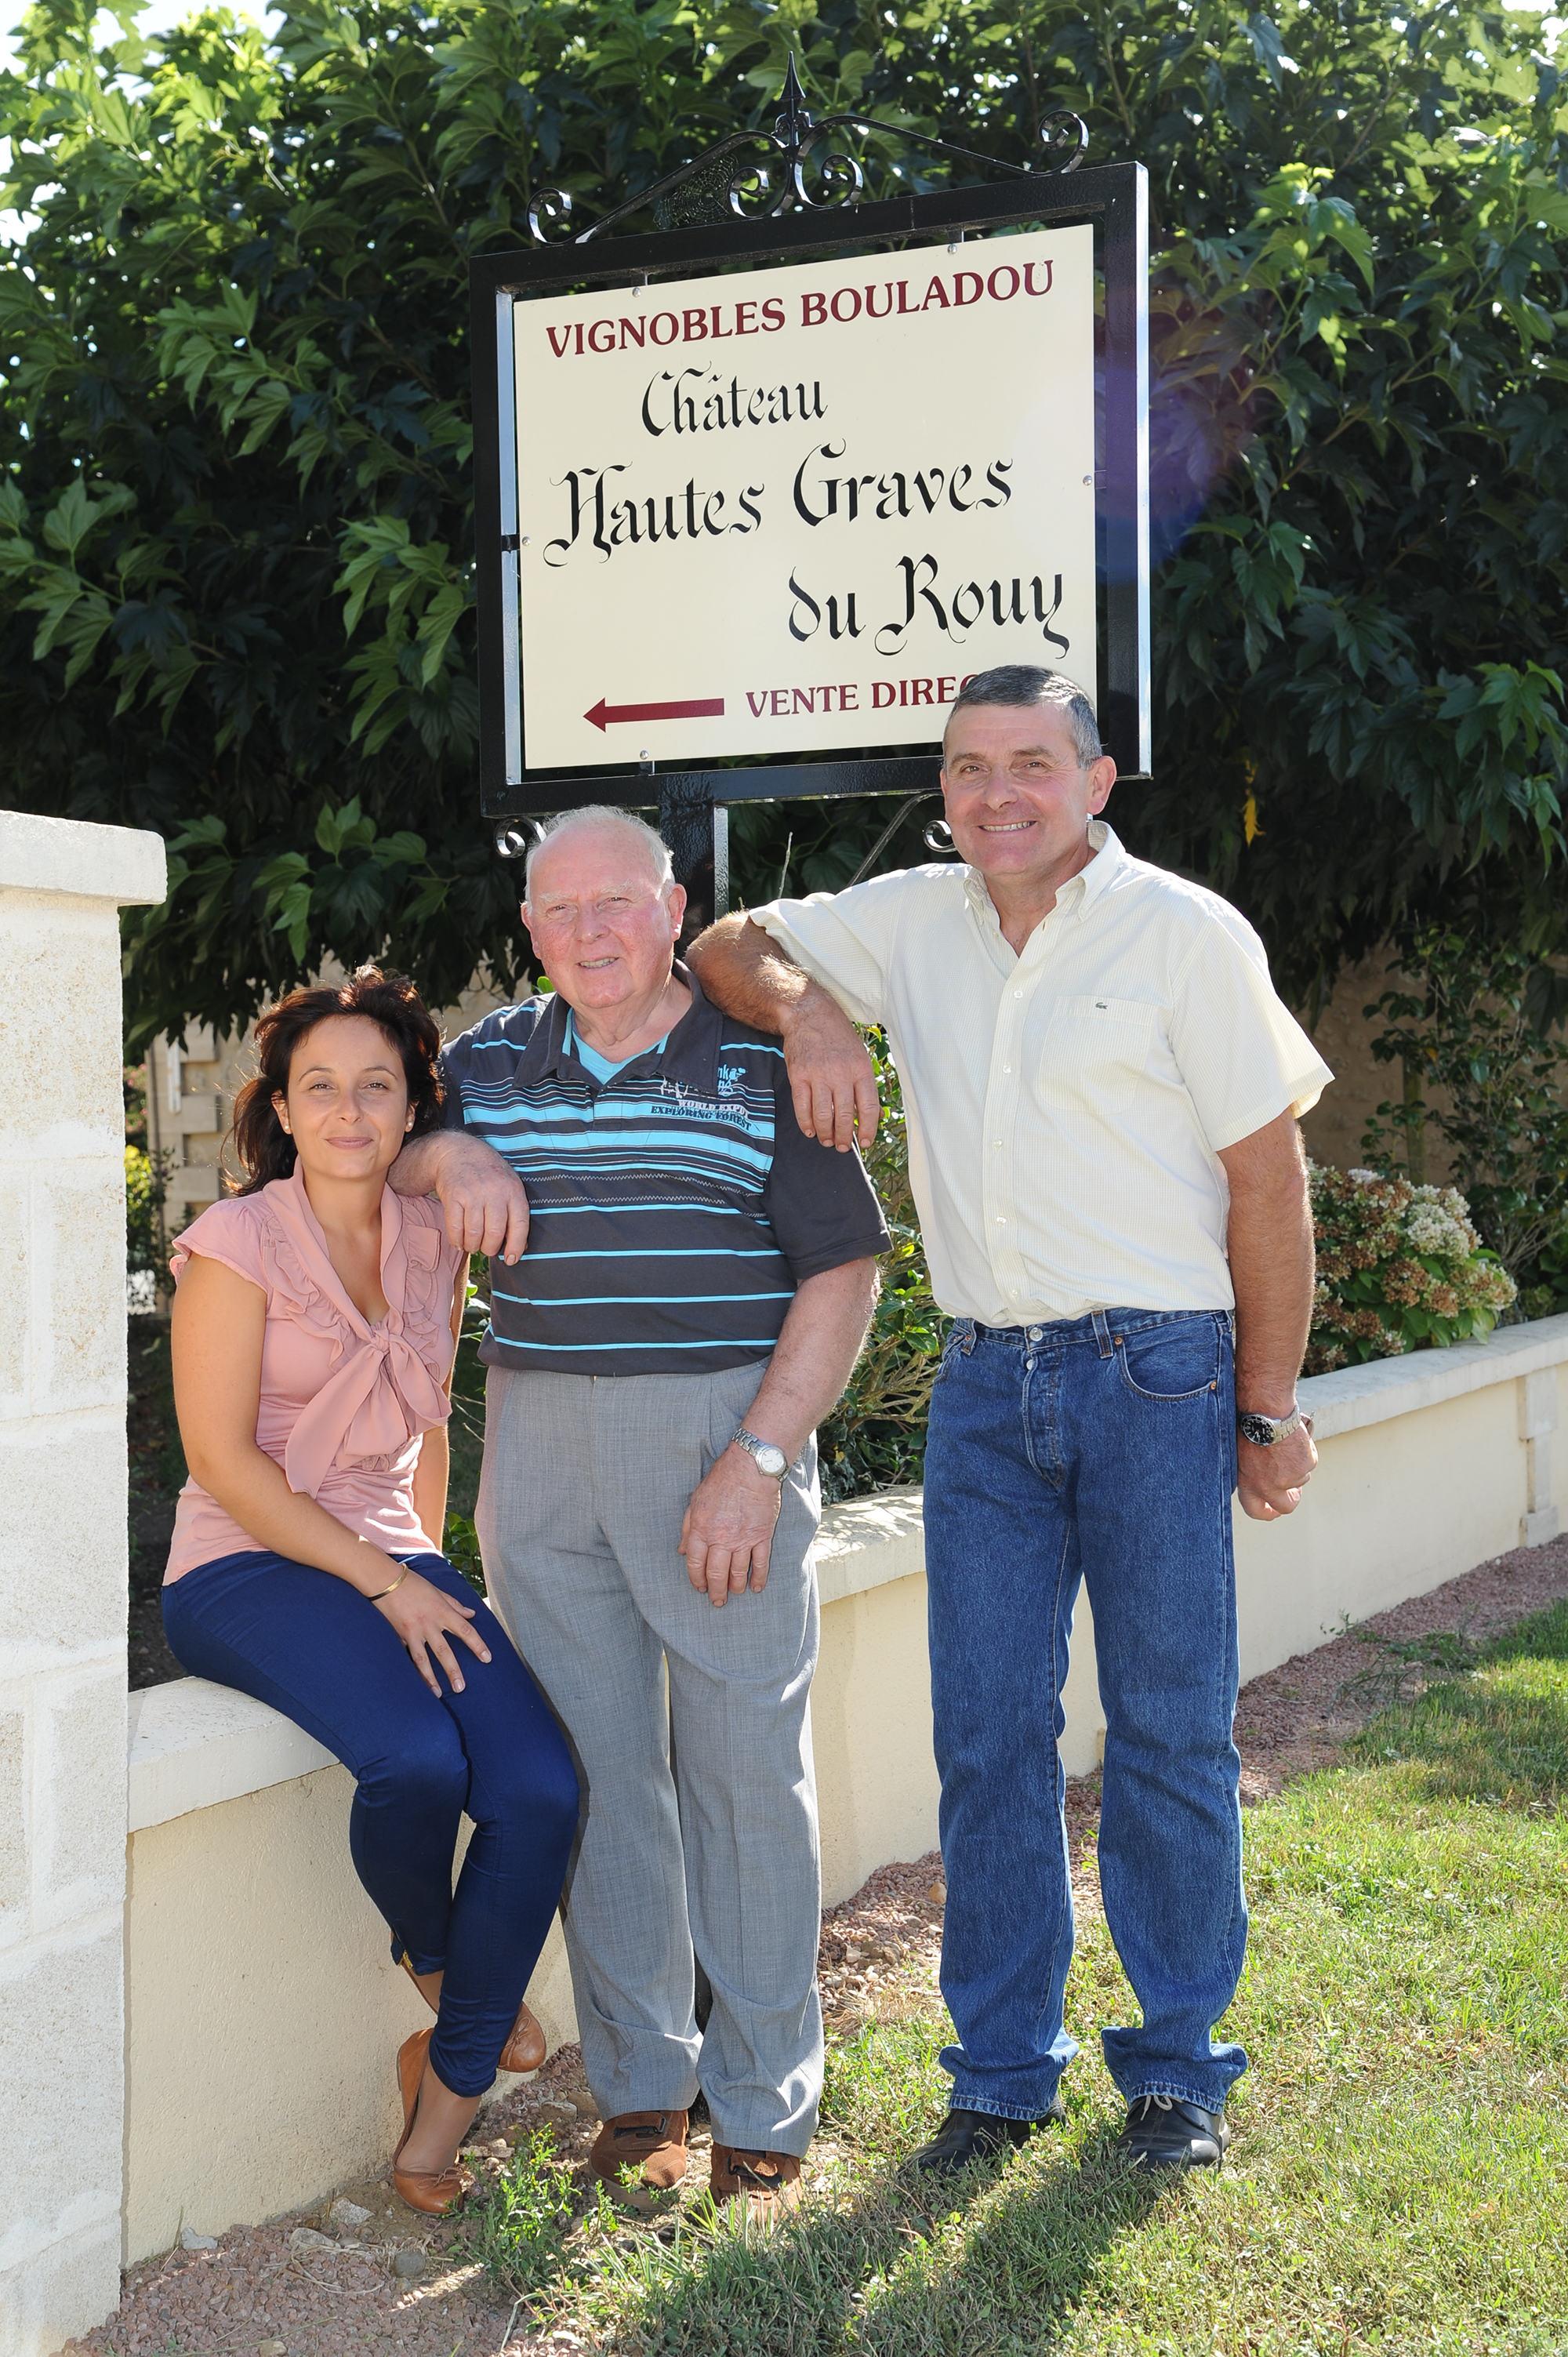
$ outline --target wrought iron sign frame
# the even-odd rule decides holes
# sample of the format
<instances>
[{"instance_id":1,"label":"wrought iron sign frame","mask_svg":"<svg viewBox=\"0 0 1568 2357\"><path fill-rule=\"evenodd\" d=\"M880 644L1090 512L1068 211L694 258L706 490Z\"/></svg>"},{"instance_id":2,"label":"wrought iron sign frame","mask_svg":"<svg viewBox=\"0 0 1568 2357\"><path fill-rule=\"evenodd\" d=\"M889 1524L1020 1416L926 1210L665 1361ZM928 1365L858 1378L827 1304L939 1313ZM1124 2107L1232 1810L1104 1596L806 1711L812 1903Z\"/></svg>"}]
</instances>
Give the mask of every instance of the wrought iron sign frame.
<instances>
[{"instance_id":1,"label":"wrought iron sign frame","mask_svg":"<svg viewBox=\"0 0 1568 2357\"><path fill-rule=\"evenodd\" d=\"M1147 779L1151 759L1147 396L1147 197L1144 167L1131 162L1079 169L1089 135L1078 116L1058 112L1041 126L1048 167L1020 167L860 114L810 115L791 57L774 129L736 132L596 221L573 232L571 198L557 190L542 190L529 209L532 249L478 256L471 264L481 812L497 822L497 851L511 857L525 846L520 822L590 802L658 809L683 881L712 856L714 912L727 905L727 805L740 801L903 794L912 802L938 791L939 755L779 763L736 768L528 775L523 767L513 313L520 298L610 283L647 285L655 278L911 241L918 244L1026 224L1098 223L1105 294L1102 448L1094 488L1104 616L1100 704L1102 735L1124 778ZM892 138L903 147L1005 176L998 181L861 203L865 172L852 155L824 145L837 131ZM733 218L615 237L617 223L649 211L675 223L693 181L706 199L721 185Z\"/></svg>"}]
</instances>

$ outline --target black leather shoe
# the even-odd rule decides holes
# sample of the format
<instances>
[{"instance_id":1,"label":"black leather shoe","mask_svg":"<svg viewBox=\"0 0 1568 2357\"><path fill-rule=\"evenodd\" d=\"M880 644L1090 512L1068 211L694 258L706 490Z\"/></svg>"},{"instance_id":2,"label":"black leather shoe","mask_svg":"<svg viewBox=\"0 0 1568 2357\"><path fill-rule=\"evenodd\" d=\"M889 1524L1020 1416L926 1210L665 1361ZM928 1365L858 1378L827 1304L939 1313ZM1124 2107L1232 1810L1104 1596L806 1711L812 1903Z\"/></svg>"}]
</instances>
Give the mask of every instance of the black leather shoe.
<instances>
[{"instance_id":1,"label":"black leather shoe","mask_svg":"<svg viewBox=\"0 0 1568 2357\"><path fill-rule=\"evenodd\" d=\"M1165 2168L1219 2167L1231 2135L1222 2112L1211 2112L1193 2103L1180 2102L1156 2093L1134 2100L1117 2140L1118 2148L1137 2165Z\"/></svg>"},{"instance_id":2,"label":"black leather shoe","mask_svg":"<svg viewBox=\"0 0 1568 2357\"><path fill-rule=\"evenodd\" d=\"M1026 2143L1037 2127L1063 2123L1067 2116L1065 2104L1058 2094L1047 2115L1034 2120L1019 2120L964 2108L950 2109L937 2136L913 2156L911 2166L919 2175L945 2179L976 2165L992 2161Z\"/></svg>"}]
</instances>

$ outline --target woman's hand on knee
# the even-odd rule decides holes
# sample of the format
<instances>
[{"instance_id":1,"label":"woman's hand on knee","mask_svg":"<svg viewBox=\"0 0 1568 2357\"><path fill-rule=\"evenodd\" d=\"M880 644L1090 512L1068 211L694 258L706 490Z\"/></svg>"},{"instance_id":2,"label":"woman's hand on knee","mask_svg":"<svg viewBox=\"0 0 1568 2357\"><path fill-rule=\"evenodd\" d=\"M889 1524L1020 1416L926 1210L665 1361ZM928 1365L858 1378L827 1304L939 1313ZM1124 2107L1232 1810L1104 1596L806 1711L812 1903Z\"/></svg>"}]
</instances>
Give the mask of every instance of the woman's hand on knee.
<instances>
[{"instance_id":1,"label":"woman's hand on knee","mask_svg":"<svg viewBox=\"0 0 1568 2357\"><path fill-rule=\"evenodd\" d=\"M443 1692L431 1663L431 1655L445 1670L454 1692L463 1692L466 1683L447 1638L455 1637L483 1663L492 1658L479 1633L471 1627L475 1609L458 1603L439 1587L411 1569L392 1593L375 1600L375 1608L392 1624L421 1676L438 1699Z\"/></svg>"}]
</instances>

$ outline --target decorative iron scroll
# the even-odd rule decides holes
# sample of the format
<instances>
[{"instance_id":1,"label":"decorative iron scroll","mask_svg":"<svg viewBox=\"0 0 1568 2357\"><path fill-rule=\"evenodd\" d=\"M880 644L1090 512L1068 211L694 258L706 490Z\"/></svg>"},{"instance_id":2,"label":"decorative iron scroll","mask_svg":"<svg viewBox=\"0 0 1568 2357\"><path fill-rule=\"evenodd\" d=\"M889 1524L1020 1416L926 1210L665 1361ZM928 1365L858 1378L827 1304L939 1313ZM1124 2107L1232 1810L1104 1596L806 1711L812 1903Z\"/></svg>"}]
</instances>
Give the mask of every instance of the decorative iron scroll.
<instances>
[{"instance_id":1,"label":"decorative iron scroll","mask_svg":"<svg viewBox=\"0 0 1568 2357\"><path fill-rule=\"evenodd\" d=\"M630 217L651 210L661 230L693 222L721 193L732 212L741 220L776 218L794 210L825 210L855 204L865 189L865 171L857 158L839 148L815 153L832 134L845 131L890 136L929 156L979 166L1022 178L1036 177L1036 168L1005 163L896 124L846 112L816 119L809 113L791 54L772 134L758 129L732 135L575 235L569 242L585 245ZM1089 130L1079 115L1061 109L1046 117L1039 132L1047 159L1044 171L1055 178L1075 170L1088 150ZM570 193L552 188L540 191L528 208L528 226L535 243L545 244L569 231L573 207ZM761 147L765 156L742 160L746 151ZM808 173L816 178L817 194L808 185Z\"/></svg>"}]
</instances>

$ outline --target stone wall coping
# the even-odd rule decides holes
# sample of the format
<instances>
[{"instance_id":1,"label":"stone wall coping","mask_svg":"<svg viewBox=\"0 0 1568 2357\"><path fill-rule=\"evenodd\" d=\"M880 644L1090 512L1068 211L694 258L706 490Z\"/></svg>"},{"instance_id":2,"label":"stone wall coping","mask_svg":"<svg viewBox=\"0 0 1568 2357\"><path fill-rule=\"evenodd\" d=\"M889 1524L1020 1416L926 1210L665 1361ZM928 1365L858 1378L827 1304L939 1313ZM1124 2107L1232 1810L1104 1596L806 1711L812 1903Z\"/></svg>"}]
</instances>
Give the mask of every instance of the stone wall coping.
<instances>
[{"instance_id":1,"label":"stone wall coping","mask_svg":"<svg viewBox=\"0 0 1568 2357\"><path fill-rule=\"evenodd\" d=\"M269 1706L230 1689L189 1677L130 1695L129 1826L138 1832L333 1764L331 1753ZM1304 1380L1299 1391L1322 1441L1568 1362L1568 1315L1498 1330L1486 1340L1349 1368ZM824 1512L815 1550L822 1602L825 1607L924 1571L923 1490L910 1485L830 1506Z\"/></svg>"},{"instance_id":2,"label":"stone wall coping","mask_svg":"<svg viewBox=\"0 0 1568 2357\"><path fill-rule=\"evenodd\" d=\"M129 1696L129 1832L139 1832L334 1764L334 1755L272 1707L237 1691L189 1676L134 1693ZM921 1488L910 1486L827 1508L816 1545L822 1601L828 1604L924 1570Z\"/></svg>"},{"instance_id":3,"label":"stone wall coping","mask_svg":"<svg viewBox=\"0 0 1568 2357\"><path fill-rule=\"evenodd\" d=\"M825 1607L897 1579L924 1572L923 1487L908 1485L829 1506L824 1510L814 1549L822 1605Z\"/></svg>"},{"instance_id":4,"label":"stone wall coping","mask_svg":"<svg viewBox=\"0 0 1568 2357\"><path fill-rule=\"evenodd\" d=\"M157 904L167 895L165 840L155 832L54 818L28 813L0 811L0 888L52 893L108 899L119 905Z\"/></svg>"},{"instance_id":5,"label":"stone wall coping","mask_svg":"<svg viewBox=\"0 0 1568 2357\"><path fill-rule=\"evenodd\" d=\"M1304 1380L1298 1389L1303 1406L1313 1415L1316 1440L1373 1426L1568 1361L1568 1314L1496 1329L1487 1339L1345 1368Z\"/></svg>"},{"instance_id":6,"label":"stone wall coping","mask_svg":"<svg viewBox=\"0 0 1568 2357\"><path fill-rule=\"evenodd\" d=\"M129 1700L129 1831L134 1833L332 1765L334 1755L274 1708L241 1692L189 1676L131 1694Z\"/></svg>"}]
</instances>

